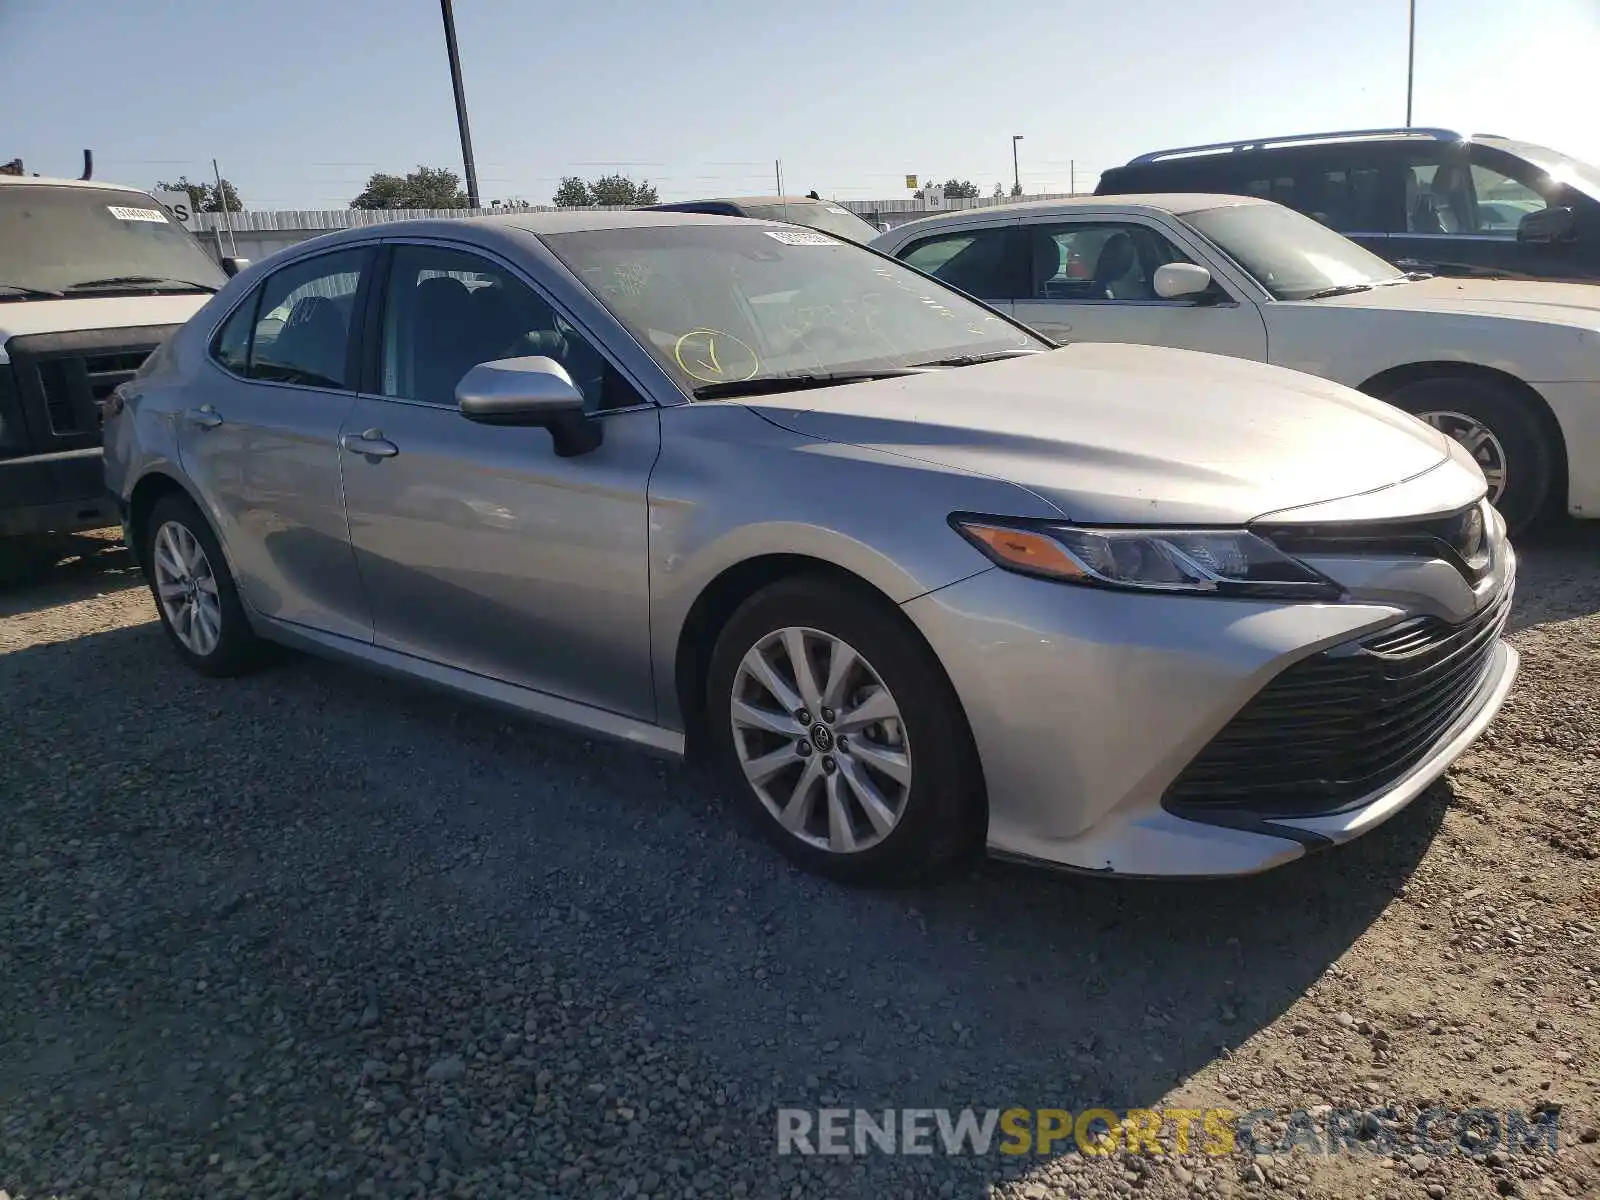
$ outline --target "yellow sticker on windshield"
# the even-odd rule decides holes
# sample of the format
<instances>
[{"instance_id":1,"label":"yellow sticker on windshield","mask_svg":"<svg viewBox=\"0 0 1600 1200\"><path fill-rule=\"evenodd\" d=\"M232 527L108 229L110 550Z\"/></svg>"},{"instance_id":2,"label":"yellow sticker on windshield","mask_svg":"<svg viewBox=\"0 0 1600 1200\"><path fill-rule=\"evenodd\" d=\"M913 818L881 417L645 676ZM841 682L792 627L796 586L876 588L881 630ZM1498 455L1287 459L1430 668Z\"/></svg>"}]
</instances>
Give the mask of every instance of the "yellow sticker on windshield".
<instances>
[{"instance_id":1,"label":"yellow sticker on windshield","mask_svg":"<svg viewBox=\"0 0 1600 1200\"><path fill-rule=\"evenodd\" d=\"M674 348L674 357L679 367L686 375L706 383L746 380L753 377L760 369L759 357L749 345L733 335L721 331L701 328L691 331L678 338Z\"/></svg>"}]
</instances>

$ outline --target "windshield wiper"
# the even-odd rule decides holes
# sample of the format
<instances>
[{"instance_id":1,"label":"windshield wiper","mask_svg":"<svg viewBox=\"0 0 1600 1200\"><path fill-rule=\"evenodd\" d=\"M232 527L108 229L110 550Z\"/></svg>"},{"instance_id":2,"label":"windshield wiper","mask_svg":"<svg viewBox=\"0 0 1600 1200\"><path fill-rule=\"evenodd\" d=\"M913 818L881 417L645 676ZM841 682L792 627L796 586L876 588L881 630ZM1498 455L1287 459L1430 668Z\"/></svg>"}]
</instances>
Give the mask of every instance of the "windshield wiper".
<instances>
[{"instance_id":1,"label":"windshield wiper","mask_svg":"<svg viewBox=\"0 0 1600 1200\"><path fill-rule=\"evenodd\" d=\"M1045 352L1038 350L1024 350L1018 349L990 353L955 356L914 364L919 367L964 367L1018 357L1031 355Z\"/></svg>"},{"instance_id":2,"label":"windshield wiper","mask_svg":"<svg viewBox=\"0 0 1600 1200\"><path fill-rule=\"evenodd\" d=\"M1374 285L1369 283L1353 283L1325 288L1311 293L1303 299L1312 300L1356 293L1372 290Z\"/></svg>"},{"instance_id":3,"label":"windshield wiper","mask_svg":"<svg viewBox=\"0 0 1600 1200\"><path fill-rule=\"evenodd\" d=\"M61 298L64 294L59 291L35 288L29 286L0 282L0 293L27 299L46 298Z\"/></svg>"},{"instance_id":4,"label":"windshield wiper","mask_svg":"<svg viewBox=\"0 0 1600 1200\"><path fill-rule=\"evenodd\" d=\"M67 291L84 290L105 287L130 286L145 286L178 287L212 293L218 290L215 286L190 280L142 275L125 275L86 280L68 286Z\"/></svg>"},{"instance_id":5,"label":"windshield wiper","mask_svg":"<svg viewBox=\"0 0 1600 1200\"><path fill-rule=\"evenodd\" d=\"M784 392L849 384L923 373L920 369L907 367L870 370L773 376L760 376L747 379L707 384L696 388L692 393L695 399L702 400Z\"/></svg>"}]
</instances>

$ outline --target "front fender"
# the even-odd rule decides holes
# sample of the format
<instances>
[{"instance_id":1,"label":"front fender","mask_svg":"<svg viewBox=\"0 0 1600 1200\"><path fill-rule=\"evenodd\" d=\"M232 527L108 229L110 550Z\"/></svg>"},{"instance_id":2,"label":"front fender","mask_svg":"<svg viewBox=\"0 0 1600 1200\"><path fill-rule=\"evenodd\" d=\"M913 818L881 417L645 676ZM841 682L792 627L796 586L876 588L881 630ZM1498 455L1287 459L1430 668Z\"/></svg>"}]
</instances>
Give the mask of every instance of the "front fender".
<instances>
[{"instance_id":1,"label":"front fender","mask_svg":"<svg viewBox=\"0 0 1600 1200\"><path fill-rule=\"evenodd\" d=\"M1024 517L1059 518L1059 512L1032 493L1005 481L938 468L927 463L803 435L776 426L737 404L693 404L664 409L662 451L650 484L651 645L660 724L682 729L675 679L677 651L689 613L702 593L728 570L764 556L801 556L825 562L852 574L898 604L990 568L991 562L948 527L947 516L957 510L986 511Z\"/></svg>"}]
</instances>

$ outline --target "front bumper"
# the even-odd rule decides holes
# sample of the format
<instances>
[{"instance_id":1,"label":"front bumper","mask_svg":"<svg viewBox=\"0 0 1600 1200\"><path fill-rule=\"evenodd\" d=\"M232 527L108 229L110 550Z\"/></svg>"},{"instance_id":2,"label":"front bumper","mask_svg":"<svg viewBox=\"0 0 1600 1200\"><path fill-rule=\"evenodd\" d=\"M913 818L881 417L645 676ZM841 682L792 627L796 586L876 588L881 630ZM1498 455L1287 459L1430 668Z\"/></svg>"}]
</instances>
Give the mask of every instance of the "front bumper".
<instances>
[{"instance_id":1,"label":"front bumper","mask_svg":"<svg viewBox=\"0 0 1600 1200\"><path fill-rule=\"evenodd\" d=\"M1495 717L1516 675L1518 655L1496 638L1477 683L1447 725L1375 791L1332 813L1238 820L1197 819L1164 806L1167 789L1267 683L1296 662L1409 617L1425 614L1455 622L1491 603L1514 584L1515 557L1504 543L1493 574L1474 589L1444 563L1398 563L1384 572L1368 561L1349 568L1365 573L1349 604L1296 605L1100 591L1032 580L996 568L903 605L943 662L963 704L982 761L989 804L988 846L993 854L1089 871L1145 876L1225 876L1259 872L1366 833L1405 807L1452 763Z\"/></svg>"},{"instance_id":2,"label":"front bumper","mask_svg":"<svg viewBox=\"0 0 1600 1200\"><path fill-rule=\"evenodd\" d=\"M102 454L99 447L0 461L0 536L46 533L64 533L114 526L120 521L113 498L106 491Z\"/></svg>"}]
</instances>

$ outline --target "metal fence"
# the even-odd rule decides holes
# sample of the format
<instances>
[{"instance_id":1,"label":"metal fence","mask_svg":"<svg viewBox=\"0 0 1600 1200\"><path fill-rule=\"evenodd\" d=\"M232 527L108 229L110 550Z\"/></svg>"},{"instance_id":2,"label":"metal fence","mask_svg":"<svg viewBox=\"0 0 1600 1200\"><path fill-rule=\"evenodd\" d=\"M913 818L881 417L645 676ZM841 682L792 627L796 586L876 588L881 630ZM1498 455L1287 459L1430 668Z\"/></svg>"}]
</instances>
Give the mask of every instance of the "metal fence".
<instances>
[{"instance_id":1,"label":"metal fence","mask_svg":"<svg viewBox=\"0 0 1600 1200\"><path fill-rule=\"evenodd\" d=\"M554 206L499 206L474 209L398 210L337 209L333 210L253 210L229 214L195 213L192 227L198 231L232 228L237 233L298 230L335 230L413 219L458 219L526 212L559 212ZM898 218L903 221L940 212L1070 197L1073 193L1045 193L1036 195L947 199L940 208L930 208L916 198L831 201L871 221ZM625 210L626 206L603 206L602 210Z\"/></svg>"}]
</instances>

